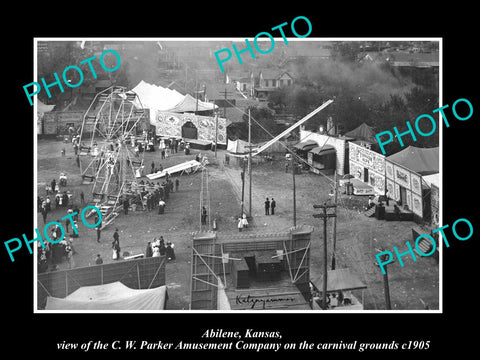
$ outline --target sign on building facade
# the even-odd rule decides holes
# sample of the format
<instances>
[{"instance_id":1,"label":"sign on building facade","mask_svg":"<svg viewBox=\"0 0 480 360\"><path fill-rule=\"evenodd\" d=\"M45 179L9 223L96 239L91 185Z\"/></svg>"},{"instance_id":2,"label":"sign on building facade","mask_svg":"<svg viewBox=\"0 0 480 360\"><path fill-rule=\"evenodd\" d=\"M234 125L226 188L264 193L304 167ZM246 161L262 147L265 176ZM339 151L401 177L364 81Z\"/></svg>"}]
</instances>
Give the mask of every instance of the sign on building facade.
<instances>
[{"instance_id":1,"label":"sign on building facade","mask_svg":"<svg viewBox=\"0 0 480 360\"><path fill-rule=\"evenodd\" d=\"M384 156L353 142L349 142L349 149L350 173L356 178L367 183L374 188L375 193L383 195L385 191L385 158ZM365 176L367 176L367 181L365 181Z\"/></svg>"}]
</instances>

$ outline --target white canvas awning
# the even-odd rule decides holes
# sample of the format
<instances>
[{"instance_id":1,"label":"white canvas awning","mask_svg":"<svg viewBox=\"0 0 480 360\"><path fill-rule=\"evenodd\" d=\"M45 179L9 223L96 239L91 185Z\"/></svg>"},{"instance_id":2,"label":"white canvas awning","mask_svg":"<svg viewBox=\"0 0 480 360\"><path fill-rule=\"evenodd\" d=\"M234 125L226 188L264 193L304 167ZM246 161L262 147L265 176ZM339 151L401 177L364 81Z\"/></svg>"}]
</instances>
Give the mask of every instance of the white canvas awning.
<instances>
[{"instance_id":1,"label":"white canvas awning","mask_svg":"<svg viewBox=\"0 0 480 360\"><path fill-rule=\"evenodd\" d=\"M132 289L119 282L114 282L109 284L81 287L64 298L47 297L46 310L164 310L167 297L167 291L166 286L163 286L151 289Z\"/></svg>"}]
</instances>

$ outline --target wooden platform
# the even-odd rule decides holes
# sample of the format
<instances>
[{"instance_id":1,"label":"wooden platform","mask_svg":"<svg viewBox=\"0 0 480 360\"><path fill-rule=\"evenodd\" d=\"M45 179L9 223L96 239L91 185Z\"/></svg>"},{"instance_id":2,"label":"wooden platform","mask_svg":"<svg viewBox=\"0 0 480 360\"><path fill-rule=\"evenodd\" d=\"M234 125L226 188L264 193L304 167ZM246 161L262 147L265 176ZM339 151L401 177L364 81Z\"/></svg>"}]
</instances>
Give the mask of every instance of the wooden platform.
<instances>
[{"instance_id":1,"label":"wooden platform","mask_svg":"<svg viewBox=\"0 0 480 360\"><path fill-rule=\"evenodd\" d=\"M382 220L391 221L414 221L414 215L412 211L406 209L402 206L397 204L396 200L389 200L389 204L387 207L385 202L382 202L385 210L383 215ZM373 208L364 213L368 216ZM375 205L378 205L378 202L374 201ZM397 206L398 211L395 210ZM377 216L376 214L371 216Z\"/></svg>"}]
</instances>

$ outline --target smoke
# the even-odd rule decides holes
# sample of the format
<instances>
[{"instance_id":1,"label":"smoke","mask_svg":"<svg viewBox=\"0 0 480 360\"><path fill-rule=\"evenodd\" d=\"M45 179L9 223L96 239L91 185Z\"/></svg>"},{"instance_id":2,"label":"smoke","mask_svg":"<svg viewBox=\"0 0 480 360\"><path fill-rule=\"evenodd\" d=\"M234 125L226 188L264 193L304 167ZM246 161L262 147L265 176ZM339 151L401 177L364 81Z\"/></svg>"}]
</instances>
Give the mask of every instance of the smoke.
<instances>
[{"instance_id":1,"label":"smoke","mask_svg":"<svg viewBox=\"0 0 480 360\"><path fill-rule=\"evenodd\" d=\"M299 78L311 83L311 85L321 88L326 95L333 96L339 96L347 94L355 98L361 99L367 106L375 106L385 102L394 94L402 94L412 89L415 85L408 79L396 76L388 65L370 62L354 63L348 63L340 60L326 59L320 60L308 60L294 66L293 72L299 75Z\"/></svg>"}]
</instances>

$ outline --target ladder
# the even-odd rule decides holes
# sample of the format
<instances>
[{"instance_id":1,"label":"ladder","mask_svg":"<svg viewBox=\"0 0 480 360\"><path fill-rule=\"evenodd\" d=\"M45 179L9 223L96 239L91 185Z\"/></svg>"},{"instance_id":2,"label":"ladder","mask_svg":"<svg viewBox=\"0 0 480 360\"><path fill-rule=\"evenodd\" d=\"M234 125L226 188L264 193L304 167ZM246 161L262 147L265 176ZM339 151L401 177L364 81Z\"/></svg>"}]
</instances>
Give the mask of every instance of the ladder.
<instances>
[{"instance_id":1,"label":"ladder","mask_svg":"<svg viewBox=\"0 0 480 360\"><path fill-rule=\"evenodd\" d=\"M364 212L364 215L368 217L373 217L375 216L376 208L374 205L373 207L372 207Z\"/></svg>"},{"instance_id":2,"label":"ladder","mask_svg":"<svg viewBox=\"0 0 480 360\"><path fill-rule=\"evenodd\" d=\"M208 182L208 171L206 167L202 168L201 180L200 203L199 219L200 223L200 231L207 231L211 230L210 206L210 198ZM202 216L206 211L206 224L202 224Z\"/></svg>"}]
</instances>

